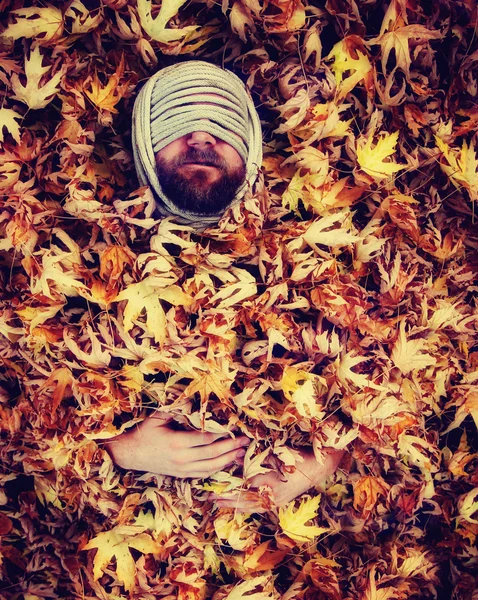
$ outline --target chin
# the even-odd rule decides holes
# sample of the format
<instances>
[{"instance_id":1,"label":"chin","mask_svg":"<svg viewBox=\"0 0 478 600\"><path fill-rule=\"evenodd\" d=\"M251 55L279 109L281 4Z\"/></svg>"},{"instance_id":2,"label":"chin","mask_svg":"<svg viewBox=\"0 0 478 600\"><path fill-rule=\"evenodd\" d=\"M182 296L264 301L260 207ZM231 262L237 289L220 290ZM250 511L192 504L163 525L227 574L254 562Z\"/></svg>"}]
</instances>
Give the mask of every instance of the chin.
<instances>
[{"instance_id":1,"label":"chin","mask_svg":"<svg viewBox=\"0 0 478 600\"><path fill-rule=\"evenodd\" d=\"M183 178L189 185L193 185L198 188L203 188L212 184L219 180L220 174L217 173L210 169L201 168L196 170L192 170L188 176L183 174Z\"/></svg>"}]
</instances>

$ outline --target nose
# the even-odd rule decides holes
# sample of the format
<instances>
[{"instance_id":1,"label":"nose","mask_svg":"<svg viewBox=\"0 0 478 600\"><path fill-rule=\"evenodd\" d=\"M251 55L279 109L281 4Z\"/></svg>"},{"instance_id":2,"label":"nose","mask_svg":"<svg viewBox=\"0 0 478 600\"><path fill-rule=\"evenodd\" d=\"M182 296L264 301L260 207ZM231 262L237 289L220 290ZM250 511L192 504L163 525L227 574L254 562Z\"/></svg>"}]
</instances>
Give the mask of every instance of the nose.
<instances>
[{"instance_id":1,"label":"nose","mask_svg":"<svg viewBox=\"0 0 478 600\"><path fill-rule=\"evenodd\" d=\"M215 137L208 133L203 131L196 131L191 133L188 137L187 141L187 145L198 149L204 149L210 146L216 146L216 141Z\"/></svg>"}]
</instances>

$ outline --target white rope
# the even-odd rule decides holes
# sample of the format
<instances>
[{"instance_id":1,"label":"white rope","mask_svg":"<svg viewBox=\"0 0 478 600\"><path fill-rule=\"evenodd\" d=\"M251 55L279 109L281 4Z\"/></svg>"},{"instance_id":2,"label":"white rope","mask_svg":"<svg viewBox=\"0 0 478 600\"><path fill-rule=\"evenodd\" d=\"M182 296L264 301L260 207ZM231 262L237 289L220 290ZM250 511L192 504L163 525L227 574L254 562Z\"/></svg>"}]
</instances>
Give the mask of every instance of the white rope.
<instances>
[{"instance_id":1,"label":"white rope","mask_svg":"<svg viewBox=\"0 0 478 600\"><path fill-rule=\"evenodd\" d=\"M158 209L163 215L175 215L185 222L205 225L218 222L224 211L213 215L201 215L192 211L184 211L174 205L163 192L155 169L155 154L174 140L195 131L203 131L231 145L240 155L246 166L246 179L231 203L238 202L255 182L262 160L262 135L259 117L253 103L242 82L234 73L203 61L186 61L160 70L147 81L136 99L133 112L132 136L134 159L140 185L149 185L156 197Z\"/></svg>"}]
</instances>

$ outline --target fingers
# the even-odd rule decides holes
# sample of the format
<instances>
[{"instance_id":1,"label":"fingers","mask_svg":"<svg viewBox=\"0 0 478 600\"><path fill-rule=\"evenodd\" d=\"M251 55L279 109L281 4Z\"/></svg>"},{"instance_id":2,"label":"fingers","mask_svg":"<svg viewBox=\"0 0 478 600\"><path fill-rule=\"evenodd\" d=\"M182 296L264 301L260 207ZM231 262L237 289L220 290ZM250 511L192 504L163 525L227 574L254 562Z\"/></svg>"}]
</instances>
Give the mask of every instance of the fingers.
<instances>
[{"instance_id":1,"label":"fingers","mask_svg":"<svg viewBox=\"0 0 478 600\"><path fill-rule=\"evenodd\" d=\"M236 448L217 457L196 461L195 466L199 470L207 472L211 475L216 473L233 464L234 462L242 464L245 453L245 449L242 448L238 449Z\"/></svg>"},{"instance_id":2,"label":"fingers","mask_svg":"<svg viewBox=\"0 0 478 600\"><path fill-rule=\"evenodd\" d=\"M229 439L213 443L206 446L195 448L198 455L198 459L202 460L213 459L228 453L232 451L241 449L249 445L250 441L248 437L242 436L235 439Z\"/></svg>"},{"instance_id":3,"label":"fingers","mask_svg":"<svg viewBox=\"0 0 478 600\"><path fill-rule=\"evenodd\" d=\"M212 444L218 440L230 436L229 432L223 433L215 433L192 431L194 432L184 432L193 443L188 444L193 447L200 446L206 446Z\"/></svg>"}]
</instances>

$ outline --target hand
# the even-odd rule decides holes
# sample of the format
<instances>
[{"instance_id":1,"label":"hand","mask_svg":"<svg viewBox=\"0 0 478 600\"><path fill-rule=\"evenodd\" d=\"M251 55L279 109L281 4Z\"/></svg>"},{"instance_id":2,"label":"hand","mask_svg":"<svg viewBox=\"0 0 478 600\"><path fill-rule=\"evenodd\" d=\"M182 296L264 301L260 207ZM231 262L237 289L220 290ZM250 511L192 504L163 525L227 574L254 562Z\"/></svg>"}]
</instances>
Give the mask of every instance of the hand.
<instances>
[{"instance_id":1,"label":"hand","mask_svg":"<svg viewBox=\"0 0 478 600\"><path fill-rule=\"evenodd\" d=\"M108 442L107 447L113 461L122 468L178 477L206 478L236 462L242 463L245 452L244 447L249 444L249 440L245 435L233 439L222 433L217 434L192 431L176 431L167 424L169 419L156 415L145 419L140 425Z\"/></svg>"},{"instance_id":2,"label":"hand","mask_svg":"<svg viewBox=\"0 0 478 600\"><path fill-rule=\"evenodd\" d=\"M280 507L285 505L314 486L318 485L335 472L343 455L344 451L331 451L324 454L324 460L322 464L318 462L312 450L303 450L299 451L291 450L295 454L297 454L303 458L303 462L297 461L295 472L287 476L285 481L275 472L257 475L251 479L251 488L258 488L262 486L270 486L272 493L272 497L275 505ZM263 512L264 508L257 502L241 498L241 494L237 493L233 495L222 495L211 494L208 499L215 499L218 507L223 508L232 508L240 512Z\"/></svg>"}]
</instances>

